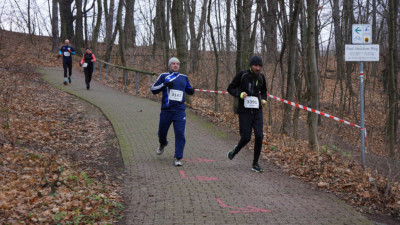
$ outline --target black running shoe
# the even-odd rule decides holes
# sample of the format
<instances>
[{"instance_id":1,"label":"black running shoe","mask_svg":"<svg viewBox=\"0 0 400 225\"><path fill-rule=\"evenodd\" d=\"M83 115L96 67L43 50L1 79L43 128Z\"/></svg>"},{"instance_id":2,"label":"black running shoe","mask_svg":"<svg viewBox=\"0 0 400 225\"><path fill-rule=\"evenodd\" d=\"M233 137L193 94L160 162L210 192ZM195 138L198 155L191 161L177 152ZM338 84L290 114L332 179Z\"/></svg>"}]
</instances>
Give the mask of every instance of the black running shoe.
<instances>
[{"instance_id":1,"label":"black running shoe","mask_svg":"<svg viewBox=\"0 0 400 225\"><path fill-rule=\"evenodd\" d=\"M257 164L253 164L252 171L255 172L260 173L258 172L263 172L263 170L258 164L257 162Z\"/></svg>"},{"instance_id":2,"label":"black running shoe","mask_svg":"<svg viewBox=\"0 0 400 225\"><path fill-rule=\"evenodd\" d=\"M161 145L157 148L156 153L158 155L159 155L163 154L165 146L166 145L163 145L159 144Z\"/></svg>"},{"instance_id":3,"label":"black running shoe","mask_svg":"<svg viewBox=\"0 0 400 225\"><path fill-rule=\"evenodd\" d=\"M233 149L234 150L229 151L227 154L228 159L232 160L235 156L237 154L236 151L237 145L235 145Z\"/></svg>"}]
</instances>

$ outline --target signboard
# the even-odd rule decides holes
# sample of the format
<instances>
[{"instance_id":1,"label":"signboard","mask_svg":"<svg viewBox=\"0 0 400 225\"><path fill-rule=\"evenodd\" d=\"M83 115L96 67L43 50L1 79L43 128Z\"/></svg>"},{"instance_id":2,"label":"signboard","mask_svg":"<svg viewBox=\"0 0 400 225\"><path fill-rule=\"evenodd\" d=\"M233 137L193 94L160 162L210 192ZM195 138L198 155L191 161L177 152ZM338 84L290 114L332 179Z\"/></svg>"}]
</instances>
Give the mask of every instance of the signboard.
<instances>
[{"instance_id":1,"label":"signboard","mask_svg":"<svg viewBox=\"0 0 400 225\"><path fill-rule=\"evenodd\" d=\"M352 24L352 44L372 44L372 26L369 24Z\"/></svg>"},{"instance_id":2,"label":"signboard","mask_svg":"<svg viewBox=\"0 0 400 225\"><path fill-rule=\"evenodd\" d=\"M378 44L364 45L354 45L348 44L346 45L345 46L345 61L361 61L359 62L366 61L379 61L379 46Z\"/></svg>"}]
</instances>

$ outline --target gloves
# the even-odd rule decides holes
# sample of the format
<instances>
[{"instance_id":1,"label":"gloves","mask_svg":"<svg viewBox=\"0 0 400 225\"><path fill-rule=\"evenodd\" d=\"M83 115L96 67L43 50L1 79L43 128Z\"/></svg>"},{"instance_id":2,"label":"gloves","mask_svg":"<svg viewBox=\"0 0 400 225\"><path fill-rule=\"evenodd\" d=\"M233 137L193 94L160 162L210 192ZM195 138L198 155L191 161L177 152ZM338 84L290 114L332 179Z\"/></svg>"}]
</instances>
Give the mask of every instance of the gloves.
<instances>
[{"instance_id":1,"label":"gloves","mask_svg":"<svg viewBox=\"0 0 400 225\"><path fill-rule=\"evenodd\" d=\"M169 87L167 88L172 88L174 84L172 84L174 83L170 81L165 83L164 82L164 86Z\"/></svg>"},{"instance_id":2,"label":"gloves","mask_svg":"<svg viewBox=\"0 0 400 225\"><path fill-rule=\"evenodd\" d=\"M60 54L59 53L58 58L61 58L62 55Z\"/></svg>"},{"instance_id":3,"label":"gloves","mask_svg":"<svg viewBox=\"0 0 400 225\"><path fill-rule=\"evenodd\" d=\"M267 103L267 101L265 100L260 101L263 103L261 104L265 106Z\"/></svg>"},{"instance_id":4,"label":"gloves","mask_svg":"<svg viewBox=\"0 0 400 225\"><path fill-rule=\"evenodd\" d=\"M240 98L243 99L247 97L247 93L246 92L242 92L240 95Z\"/></svg>"},{"instance_id":5,"label":"gloves","mask_svg":"<svg viewBox=\"0 0 400 225\"><path fill-rule=\"evenodd\" d=\"M83 63L79 62L79 66L82 66L82 64Z\"/></svg>"}]
</instances>

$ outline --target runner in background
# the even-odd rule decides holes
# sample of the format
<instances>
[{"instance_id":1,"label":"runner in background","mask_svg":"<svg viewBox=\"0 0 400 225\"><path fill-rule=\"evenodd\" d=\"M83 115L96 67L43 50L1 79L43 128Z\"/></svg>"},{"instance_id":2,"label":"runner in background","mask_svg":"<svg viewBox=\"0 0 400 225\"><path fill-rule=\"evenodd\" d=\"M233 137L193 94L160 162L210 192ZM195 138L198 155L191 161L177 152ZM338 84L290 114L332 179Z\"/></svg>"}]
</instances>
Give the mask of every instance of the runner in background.
<instances>
[{"instance_id":1,"label":"runner in background","mask_svg":"<svg viewBox=\"0 0 400 225\"><path fill-rule=\"evenodd\" d=\"M263 136L263 120L262 105L267 104L267 90L265 76L260 71L263 65L261 57L253 56L250 60L248 70L238 72L229 86L227 90L231 95L239 99L238 104L237 112L239 115L239 126L241 139L238 143L227 155L231 161L247 143L250 142L251 138L252 129L254 129L255 138L254 153L254 157L252 165L252 171L257 172L263 172L263 170L258 163L261 151Z\"/></svg>"},{"instance_id":2,"label":"runner in background","mask_svg":"<svg viewBox=\"0 0 400 225\"><path fill-rule=\"evenodd\" d=\"M95 56L91 51L89 47L86 47L85 53L82 58L82 59L79 64L84 68L85 80L87 90L91 89L90 88L90 82L92 78L93 69L94 65L93 64L96 60Z\"/></svg>"},{"instance_id":3,"label":"runner in background","mask_svg":"<svg viewBox=\"0 0 400 225\"><path fill-rule=\"evenodd\" d=\"M75 55L75 52L71 45L68 39L65 40L65 45L61 47L61 48L59 52L59 57L62 57L63 61L64 75L64 84L67 85L67 81L71 84L72 66L72 55ZM68 80L67 80L67 70L68 68L69 72Z\"/></svg>"},{"instance_id":4,"label":"runner in background","mask_svg":"<svg viewBox=\"0 0 400 225\"><path fill-rule=\"evenodd\" d=\"M174 166L182 166L181 160L183 157L183 153L186 140L185 139L185 132L186 116L185 111L186 107L184 94L193 95L194 91L190 84L187 76L179 73L180 61L174 57L169 60L168 67L170 71L161 74L155 83L151 87L152 94L157 94L162 92L162 101L158 133L160 145L155 152L159 155L163 154L164 148L168 145L167 136L170 125L173 123L175 135L175 145Z\"/></svg>"}]
</instances>

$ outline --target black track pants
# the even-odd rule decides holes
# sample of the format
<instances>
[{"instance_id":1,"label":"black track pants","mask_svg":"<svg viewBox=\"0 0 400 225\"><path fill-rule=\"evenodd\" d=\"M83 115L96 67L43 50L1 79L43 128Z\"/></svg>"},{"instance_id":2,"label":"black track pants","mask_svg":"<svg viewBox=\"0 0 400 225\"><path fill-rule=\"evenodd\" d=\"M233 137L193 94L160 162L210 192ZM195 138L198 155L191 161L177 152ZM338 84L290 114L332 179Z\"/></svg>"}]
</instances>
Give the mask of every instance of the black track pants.
<instances>
[{"instance_id":1,"label":"black track pants","mask_svg":"<svg viewBox=\"0 0 400 225\"><path fill-rule=\"evenodd\" d=\"M91 81L92 77L93 70L93 66L89 66L89 64L85 69L84 67L85 81L86 85L89 85Z\"/></svg>"},{"instance_id":2,"label":"black track pants","mask_svg":"<svg viewBox=\"0 0 400 225\"><path fill-rule=\"evenodd\" d=\"M237 143L236 155L249 141L250 143L251 137L252 129L254 129L255 138L254 155L253 164L258 163L261 151L263 136L263 115L261 109L260 111L254 114L253 114L249 112L239 113L239 122L240 134L241 138L238 144Z\"/></svg>"},{"instance_id":3,"label":"black track pants","mask_svg":"<svg viewBox=\"0 0 400 225\"><path fill-rule=\"evenodd\" d=\"M72 60L63 60L64 76L66 79L67 75L67 68L69 71L69 76L73 75L72 74Z\"/></svg>"}]
</instances>

